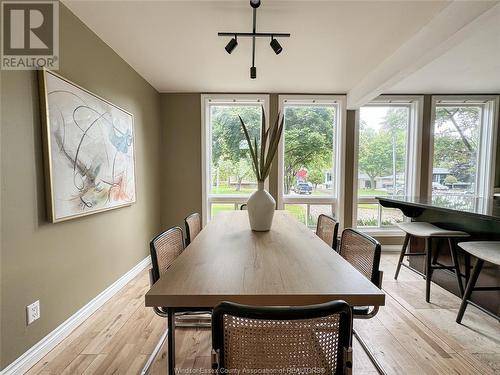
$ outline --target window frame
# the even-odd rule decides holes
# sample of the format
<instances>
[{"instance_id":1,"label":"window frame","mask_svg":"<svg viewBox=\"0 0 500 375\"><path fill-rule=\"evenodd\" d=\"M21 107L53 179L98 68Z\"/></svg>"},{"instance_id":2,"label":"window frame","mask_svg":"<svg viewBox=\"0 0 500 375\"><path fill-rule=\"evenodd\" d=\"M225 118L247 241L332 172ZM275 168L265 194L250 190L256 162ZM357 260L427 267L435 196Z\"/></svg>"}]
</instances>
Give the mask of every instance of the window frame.
<instances>
[{"instance_id":1,"label":"window frame","mask_svg":"<svg viewBox=\"0 0 500 375\"><path fill-rule=\"evenodd\" d=\"M336 193L331 196L299 196L295 197L285 196L283 187L284 181L284 145L285 129L278 145L278 178L277 201L278 209L285 209L285 204L307 204L307 213L309 213L310 205L331 205L333 210L336 214L336 218L340 223L341 230L343 227L344 220L345 172L345 160L346 152L345 148L346 140L346 95L279 95L278 98L280 116L283 117L283 110L286 104L291 103L301 104L328 105L334 104L338 107L336 111L337 119L336 137L334 146L335 156L334 174L338 176L334 191ZM307 215L306 216L306 226L307 224Z\"/></svg>"},{"instance_id":2,"label":"window frame","mask_svg":"<svg viewBox=\"0 0 500 375\"><path fill-rule=\"evenodd\" d=\"M211 142L210 111L211 106L216 105L260 104L263 106L265 114L265 124L266 131L269 127L269 95L263 94L201 94L201 141L202 145L201 160L202 196L202 221L205 226L211 217L211 204L216 203L235 204L235 210L238 206L247 202L249 196L244 194L239 194L213 195L209 194L211 181L207 178L211 175L211 150L212 146ZM269 176L264 183L265 188L269 190Z\"/></svg>"},{"instance_id":3,"label":"window frame","mask_svg":"<svg viewBox=\"0 0 500 375\"><path fill-rule=\"evenodd\" d=\"M406 190L405 195L416 196L420 195L421 157L423 119L424 95L381 95L363 106L383 107L386 106L404 106L409 108L409 125L407 140L406 169ZM364 197L360 200L358 196L359 156L360 108L356 110L355 120L354 153L353 157L354 161L353 186L352 221L352 226L364 232L376 235L388 236L401 235L402 232L395 226L358 226L357 223L358 204L369 203L378 204L378 212L377 221L381 223L382 213L383 209L374 197Z\"/></svg>"},{"instance_id":4,"label":"window frame","mask_svg":"<svg viewBox=\"0 0 500 375\"><path fill-rule=\"evenodd\" d=\"M434 152L434 142L436 111L436 107L441 104L453 106L482 106L481 125L479 138L476 181L477 193L477 197L492 198L494 193L495 179L496 155L498 133L499 111L500 95L433 95L431 102L431 116L429 140L429 168L428 195L432 197L432 187ZM487 141L491 138L491 142Z\"/></svg>"}]
</instances>

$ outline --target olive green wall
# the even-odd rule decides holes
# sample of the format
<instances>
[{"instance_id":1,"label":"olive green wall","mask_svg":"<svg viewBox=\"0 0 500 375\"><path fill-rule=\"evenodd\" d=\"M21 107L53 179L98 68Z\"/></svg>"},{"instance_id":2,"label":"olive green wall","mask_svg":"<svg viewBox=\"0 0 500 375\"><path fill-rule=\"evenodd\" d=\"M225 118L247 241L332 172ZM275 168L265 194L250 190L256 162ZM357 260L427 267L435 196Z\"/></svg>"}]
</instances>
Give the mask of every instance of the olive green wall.
<instances>
[{"instance_id":1,"label":"olive green wall","mask_svg":"<svg viewBox=\"0 0 500 375\"><path fill-rule=\"evenodd\" d=\"M2 206L1 217L1 368L5 367L147 256L149 239L160 230L160 181L158 172L160 168L160 95L127 64L65 7L60 4L60 67L59 74L134 114L137 191L137 203L131 206L51 225L46 220L40 118L36 74L32 71L1 71L1 173ZM41 318L28 327L25 321L25 306L39 299L41 306ZM185 197L189 202L191 193L197 200L201 194L190 192ZM199 152L199 147L193 145L194 152ZM200 111L198 102L193 110Z\"/></svg>"},{"instance_id":2,"label":"olive green wall","mask_svg":"<svg viewBox=\"0 0 500 375\"><path fill-rule=\"evenodd\" d=\"M201 159L201 94L161 94L162 119L161 140L161 154L162 162L160 167L162 184L162 227L167 228L173 226L183 226L183 219L192 212L201 212L202 208Z\"/></svg>"}]
</instances>

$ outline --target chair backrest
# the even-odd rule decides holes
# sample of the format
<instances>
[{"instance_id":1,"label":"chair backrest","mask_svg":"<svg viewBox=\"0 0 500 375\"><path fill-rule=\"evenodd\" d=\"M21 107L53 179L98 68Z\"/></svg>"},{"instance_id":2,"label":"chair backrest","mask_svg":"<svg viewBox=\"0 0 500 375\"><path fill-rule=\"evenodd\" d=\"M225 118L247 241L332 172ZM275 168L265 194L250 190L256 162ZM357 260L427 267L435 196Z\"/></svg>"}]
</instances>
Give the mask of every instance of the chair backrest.
<instances>
[{"instance_id":1,"label":"chair backrest","mask_svg":"<svg viewBox=\"0 0 500 375\"><path fill-rule=\"evenodd\" d=\"M379 270L380 264L381 246L379 242L370 236L354 229L348 228L343 231L342 234L339 253L345 259L355 267L360 272L373 282L376 286L381 287L381 273Z\"/></svg>"},{"instance_id":2,"label":"chair backrest","mask_svg":"<svg viewBox=\"0 0 500 375\"><path fill-rule=\"evenodd\" d=\"M185 247L184 243L183 230L179 227L173 227L163 232L154 238L150 243L150 249L152 264L152 280L154 284L171 265L176 258L181 254Z\"/></svg>"},{"instance_id":3,"label":"chair backrest","mask_svg":"<svg viewBox=\"0 0 500 375\"><path fill-rule=\"evenodd\" d=\"M202 229L201 216L199 213L193 213L185 218L186 242L186 246L190 244L199 233Z\"/></svg>"},{"instance_id":4,"label":"chair backrest","mask_svg":"<svg viewBox=\"0 0 500 375\"><path fill-rule=\"evenodd\" d=\"M337 245L337 240L339 223L332 217L324 214L320 214L318 218L316 232L317 236L319 237L326 243L336 251Z\"/></svg>"},{"instance_id":5,"label":"chair backrest","mask_svg":"<svg viewBox=\"0 0 500 375\"><path fill-rule=\"evenodd\" d=\"M243 204L240 206L240 210L247 210L248 209L247 204Z\"/></svg>"},{"instance_id":6,"label":"chair backrest","mask_svg":"<svg viewBox=\"0 0 500 375\"><path fill-rule=\"evenodd\" d=\"M345 301L333 301L325 304L296 307L256 307L224 302L215 307L212 316L212 336L213 352L217 358L214 366L221 374L230 369L249 370L267 373L295 368L306 369L317 369L326 374L343 374L352 368L351 348L352 328L352 318L350 306Z\"/></svg>"}]
</instances>

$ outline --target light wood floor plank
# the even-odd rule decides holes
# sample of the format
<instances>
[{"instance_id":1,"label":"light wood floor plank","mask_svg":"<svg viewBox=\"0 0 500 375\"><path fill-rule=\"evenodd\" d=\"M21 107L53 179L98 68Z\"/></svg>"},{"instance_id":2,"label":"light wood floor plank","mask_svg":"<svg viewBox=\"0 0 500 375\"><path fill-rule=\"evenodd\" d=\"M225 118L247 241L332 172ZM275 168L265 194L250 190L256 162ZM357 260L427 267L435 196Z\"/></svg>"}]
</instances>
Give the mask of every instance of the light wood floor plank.
<instances>
[{"instance_id":1,"label":"light wood floor plank","mask_svg":"<svg viewBox=\"0 0 500 375\"><path fill-rule=\"evenodd\" d=\"M355 327L368 345L388 374L500 374L500 327L498 322L471 306L467 309L462 326L455 323L456 312L461 300L433 283L431 290L431 305L425 302L425 282L421 277L402 267L399 280L393 280L398 254L383 254L381 264L385 276L383 287L387 294L386 304L375 318L368 320L355 320ZM148 272L144 272L126 286L29 371L28 375L44 375L75 374L90 375L113 374L138 374L166 328L166 321L144 306L144 294L149 288ZM194 369L190 374L199 374L196 369L210 369L211 334L209 329L195 329L179 328L176 332L177 365L185 369ZM357 341L353 339L354 374L372 375L377 373L373 366ZM165 374L167 365L165 344L157 357L150 375Z\"/></svg>"}]
</instances>

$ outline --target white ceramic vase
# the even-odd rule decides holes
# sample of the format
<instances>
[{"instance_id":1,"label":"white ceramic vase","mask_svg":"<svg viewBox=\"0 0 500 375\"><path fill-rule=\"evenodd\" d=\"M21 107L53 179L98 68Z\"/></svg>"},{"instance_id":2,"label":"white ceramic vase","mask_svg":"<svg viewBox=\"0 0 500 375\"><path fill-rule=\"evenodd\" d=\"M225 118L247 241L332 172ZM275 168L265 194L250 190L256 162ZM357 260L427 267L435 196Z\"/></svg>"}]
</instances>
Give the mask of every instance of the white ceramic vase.
<instances>
[{"instance_id":1,"label":"white ceramic vase","mask_svg":"<svg viewBox=\"0 0 500 375\"><path fill-rule=\"evenodd\" d=\"M274 199L264 188L264 182L258 182L258 190L251 194L247 202L247 206L250 226L253 231L269 231L271 227L276 203Z\"/></svg>"}]
</instances>

